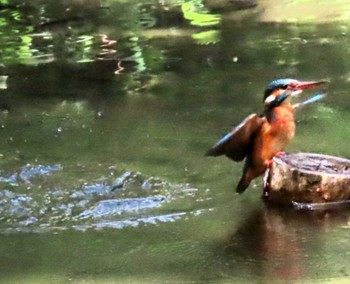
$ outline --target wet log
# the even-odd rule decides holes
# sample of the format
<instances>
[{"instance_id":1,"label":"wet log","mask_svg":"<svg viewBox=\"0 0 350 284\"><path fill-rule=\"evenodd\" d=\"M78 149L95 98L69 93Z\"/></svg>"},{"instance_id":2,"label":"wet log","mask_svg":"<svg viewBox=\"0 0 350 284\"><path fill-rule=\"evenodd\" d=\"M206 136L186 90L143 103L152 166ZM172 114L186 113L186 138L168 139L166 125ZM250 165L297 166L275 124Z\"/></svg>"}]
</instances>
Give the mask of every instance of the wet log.
<instances>
[{"instance_id":1,"label":"wet log","mask_svg":"<svg viewBox=\"0 0 350 284\"><path fill-rule=\"evenodd\" d=\"M293 153L274 158L273 163L271 167L266 174L264 189L264 196L268 202L286 205L292 204L297 207L311 209L316 209L319 207L327 208L327 205L350 202L350 160L343 158L333 156L309 153Z\"/></svg>"}]
</instances>

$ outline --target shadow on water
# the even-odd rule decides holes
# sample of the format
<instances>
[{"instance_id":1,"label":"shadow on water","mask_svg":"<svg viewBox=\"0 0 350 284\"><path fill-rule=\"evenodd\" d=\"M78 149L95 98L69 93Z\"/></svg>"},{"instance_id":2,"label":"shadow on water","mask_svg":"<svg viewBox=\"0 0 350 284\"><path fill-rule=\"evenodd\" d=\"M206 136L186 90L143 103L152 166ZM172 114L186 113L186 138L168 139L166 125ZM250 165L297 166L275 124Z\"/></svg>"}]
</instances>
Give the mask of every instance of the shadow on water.
<instances>
[{"instance_id":1,"label":"shadow on water","mask_svg":"<svg viewBox=\"0 0 350 284\"><path fill-rule=\"evenodd\" d=\"M215 257L220 260L217 268L226 277L236 277L237 271L243 279L250 276L252 280L260 279L279 283L279 281L299 281L321 277L325 280L333 277L330 267L334 265L342 277L348 277L350 272L342 263L341 259L347 255L340 245L332 243L334 237L333 233L341 228L346 232L349 225L350 209L307 211L309 210L297 210L290 208L282 208L266 205L250 212L246 218L235 228L234 232L225 237L215 248ZM339 254L338 258L333 259L325 258L326 251L332 251ZM336 239L340 237L345 234L338 233Z\"/></svg>"}]
</instances>

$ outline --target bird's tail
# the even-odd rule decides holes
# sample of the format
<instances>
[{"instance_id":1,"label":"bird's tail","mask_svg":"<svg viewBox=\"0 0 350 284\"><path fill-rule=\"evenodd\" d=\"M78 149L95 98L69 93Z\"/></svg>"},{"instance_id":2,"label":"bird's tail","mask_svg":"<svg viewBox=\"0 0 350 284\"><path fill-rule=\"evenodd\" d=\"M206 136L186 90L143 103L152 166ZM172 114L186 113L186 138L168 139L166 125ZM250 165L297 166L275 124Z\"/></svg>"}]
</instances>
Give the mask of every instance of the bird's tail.
<instances>
[{"instance_id":1,"label":"bird's tail","mask_svg":"<svg viewBox=\"0 0 350 284\"><path fill-rule=\"evenodd\" d=\"M236 192L238 193L242 193L249 187L251 180L252 179L248 179L245 175L243 175L238 184L236 188Z\"/></svg>"}]
</instances>

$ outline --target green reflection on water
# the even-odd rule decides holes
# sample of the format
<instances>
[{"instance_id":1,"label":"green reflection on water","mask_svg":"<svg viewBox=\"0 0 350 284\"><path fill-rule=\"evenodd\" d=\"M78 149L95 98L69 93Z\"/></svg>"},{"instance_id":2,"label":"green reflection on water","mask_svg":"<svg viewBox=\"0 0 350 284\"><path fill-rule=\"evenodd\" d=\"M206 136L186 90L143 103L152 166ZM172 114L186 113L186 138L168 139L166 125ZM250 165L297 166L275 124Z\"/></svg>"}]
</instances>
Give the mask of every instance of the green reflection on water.
<instances>
[{"instance_id":1,"label":"green reflection on water","mask_svg":"<svg viewBox=\"0 0 350 284\"><path fill-rule=\"evenodd\" d=\"M196 12L195 9L195 3L183 3L182 6L182 11L184 15L184 18L190 21L192 25L197 26L211 26L216 25L220 23L220 17L219 15L204 13L202 12L206 12L208 11ZM202 9L203 11L203 5L202 7L201 11ZM194 1L197 2L199 1Z\"/></svg>"}]
</instances>

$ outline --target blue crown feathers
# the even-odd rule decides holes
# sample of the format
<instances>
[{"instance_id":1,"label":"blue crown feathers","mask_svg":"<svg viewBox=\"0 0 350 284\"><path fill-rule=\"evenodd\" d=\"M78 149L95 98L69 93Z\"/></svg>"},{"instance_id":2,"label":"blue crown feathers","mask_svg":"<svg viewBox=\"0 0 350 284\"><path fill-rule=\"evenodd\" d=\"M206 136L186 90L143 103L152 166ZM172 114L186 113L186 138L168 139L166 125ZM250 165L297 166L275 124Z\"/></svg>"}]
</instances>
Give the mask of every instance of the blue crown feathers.
<instances>
[{"instance_id":1,"label":"blue crown feathers","mask_svg":"<svg viewBox=\"0 0 350 284\"><path fill-rule=\"evenodd\" d=\"M272 90L276 89L276 88L281 86L288 85L294 82L298 82L298 81L294 79L287 78L285 79L278 79L273 81L268 84L267 88L268 90Z\"/></svg>"}]
</instances>

